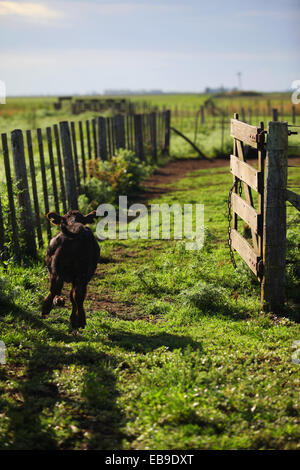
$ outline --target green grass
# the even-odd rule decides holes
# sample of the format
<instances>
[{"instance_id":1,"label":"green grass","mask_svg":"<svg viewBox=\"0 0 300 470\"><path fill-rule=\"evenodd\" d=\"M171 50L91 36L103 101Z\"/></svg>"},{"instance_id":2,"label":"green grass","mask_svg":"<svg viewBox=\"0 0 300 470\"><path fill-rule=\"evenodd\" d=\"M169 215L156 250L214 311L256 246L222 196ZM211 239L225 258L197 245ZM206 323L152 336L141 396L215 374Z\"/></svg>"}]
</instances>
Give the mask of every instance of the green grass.
<instances>
[{"instance_id":1,"label":"green grass","mask_svg":"<svg viewBox=\"0 0 300 470\"><path fill-rule=\"evenodd\" d=\"M198 171L170 186L170 192L154 202L204 203L205 207L205 245L200 251L185 251L184 241L160 240L138 240L108 241L101 243L103 261L89 287L89 294L86 302L87 326L81 335L73 335L68 331L69 306L54 310L47 320L41 320L40 303L47 290L47 274L43 263L19 267L8 265L1 273L1 289L0 338L7 345L7 365L0 365L0 449L299 449L299 365L292 363L292 343L300 338L299 317L298 264L288 265L288 304L280 317L260 313L259 284L241 259L237 257L237 270L230 264L226 240L226 200L232 179L228 168ZM300 237L297 211L288 206L289 259L297 260ZM291 167L289 174L291 185L297 181L297 170Z\"/></svg>"},{"instance_id":2,"label":"green grass","mask_svg":"<svg viewBox=\"0 0 300 470\"><path fill-rule=\"evenodd\" d=\"M267 114L268 104L272 108L276 107L279 111L283 110L284 116L280 116L280 120L285 120L291 123L291 93L264 93L258 96L249 97L245 96L213 96L213 100L216 106L225 111L229 117L225 122L224 142L222 147L221 115L214 116L205 112L205 124L201 126L199 121L198 133L195 142L208 157L212 157L229 154L231 145L229 118L236 112L240 112L241 108L245 109L245 120L249 123L248 108L252 107L252 124L258 126L261 120L265 123L265 129L271 117ZM53 104L57 99L53 97L44 97L32 98L8 98L6 105L0 105L0 133L8 133L18 128L24 131L28 129L45 128L64 120L78 122L93 118L100 113L92 112L86 112L76 116L71 115L69 103L64 103L62 109L58 111L54 109ZM129 99L137 103L146 102L154 107L171 109L172 115L172 126L178 129L194 142L195 134L195 114L210 96L206 94L163 94L154 96L130 96ZM171 140L171 149L172 155L183 157L197 156L186 142L174 134ZM299 156L300 135L290 137L290 145L299 147L296 149L291 149L290 154ZM296 124L300 125L299 109L296 105Z\"/></svg>"}]
</instances>

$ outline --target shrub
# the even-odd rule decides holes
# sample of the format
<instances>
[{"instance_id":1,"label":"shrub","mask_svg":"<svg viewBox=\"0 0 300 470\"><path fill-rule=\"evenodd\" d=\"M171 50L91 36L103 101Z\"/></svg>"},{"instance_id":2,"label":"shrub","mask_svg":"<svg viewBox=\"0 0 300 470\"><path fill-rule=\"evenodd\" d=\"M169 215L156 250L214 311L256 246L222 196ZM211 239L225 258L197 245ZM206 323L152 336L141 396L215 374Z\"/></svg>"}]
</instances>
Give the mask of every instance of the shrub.
<instances>
[{"instance_id":1,"label":"shrub","mask_svg":"<svg viewBox=\"0 0 300 470\"><path fill-rule=\"evenodd\" d=\"M90 177L83 186L83 193L78 197L79 209L83 212L90 211L97 208L100 204L114 201L114 193L111 186L106 182L99 179L95 177Z\"/></svg>"},{"instance_id":2,"label":"shrub","mask_svg":"<svg viewBox=\"0 0 300 470\"><path fill-rule=\"evenodd\" d=\"M129 150L120 149L117 154L107 161L91 160L88 163L88 173L93 178L101 181L103 185L102 189L108 190L109 187L112 193L108 195L113 197L115 201L119 195L128 195L134 191L138 190L141 186L142 181L150 175L151 171L151 167L144 162L140 162L133 152Z\"/></svg>"}]
</instances>

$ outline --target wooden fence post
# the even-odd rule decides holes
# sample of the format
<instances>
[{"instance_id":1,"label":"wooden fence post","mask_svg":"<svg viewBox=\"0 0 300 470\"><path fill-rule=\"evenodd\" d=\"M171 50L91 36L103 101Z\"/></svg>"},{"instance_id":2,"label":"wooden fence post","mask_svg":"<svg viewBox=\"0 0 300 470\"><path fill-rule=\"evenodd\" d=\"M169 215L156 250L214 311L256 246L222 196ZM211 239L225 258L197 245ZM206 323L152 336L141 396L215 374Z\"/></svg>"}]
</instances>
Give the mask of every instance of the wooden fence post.
<instances>
[{"instance_id":1,"label":"wooden fence post","mask_svg":"<svg viewBox=\"0 0 300 470\"><path fill-rule=\"evenodd\" d=\"M263 243L263 235L264 229L263 225L264 219L264 202L265 186L264 182L265 170L265 165L266 151L264 142L258 146L258 170L261 174L262 190L258 194L258 212L259 216L258 229L258 247L261 258L263 257L263 252L264 248ZM264 123L262 120L260 123L260 132L264 132ZM261 281L262 277L262 272L260 269L259 275Z\"/></svg>"},{"instance_id":2,"label":"wooden fence post","mask_svg":"<svg viewBox=\"0 0 300 470\"><path fill-rule=\"evenodd\" d=\"M89 120L86 120L86 131L87 139L88 155L88 159L91 160L92 156L91 146L90 129Z\"/></svg>"},{"instance_id":3,"label":"wooden fence post","mask_svg":"<svg viewBox=\"0 0 300 470\"><path fill-rule=\"evenodd\" d=\"M130 132L129 117L127 113L126 118L126 142L127 140L126 147L128 149L130 149Z\"/></svg>"},{"instance_id":4,"label":"wooden fence post","mask_svg":"<svg viewBox=\"0 0 300 470\"><path fill-rule=\"evenodd\" d=\"M107 148L106 129L106 121L104 117L98 117L98 157L103 160L107 160Z\"/></svg>"},{"instance_id":5,"label":"wooden fence post","mask_svg":"<svg viewBox=\"0 0 300 470\"><path fill-rule=\"evenodd\" d=\"M25 243L25 249L28 255L36 258L36 246L34 232L34 223L32 211L27 176L24 148L23 134L21 130L15 130L11 133L11 137L13 156L13 160L15 173L16 183L18 191L18 197L19 207L21 212L20 217L20 221L23 231L23 235Z\"/></svg>"},{"instance_id":6,"label":"wooden fence post","mask_svg":"<svg viewBox=\"0 0 300 470\"><path fill-rule=\"evenodd\" d=\"M156 128L157 130L156 121L156 113L154 112L153 111L150 115L150 128L151 138L152 154L152 158L154 162L157 162L157 135Z\"/></svg>"},{"instance_id":7,"label":"wooden fence post","mask_svg":"<svg viewBox=\"0 0 300 470\"><path fill-rule=\"evenodd\" d=\"M262 282L261 295L261 299L265 309L279 314L285 302L285 297L286 279L285 275L286 261L286 196L288 153L288 127L286 122L269 122L268 131L266 163L265 170L266 174L265 191L264 214L263 251L264 274Z\"/></svg>"},{"instance_id":8,"label":"wooden fence post","mask_svg":"<svg viewBox=\"0 0 300 470\"><path fill-rule=\"evenodd\" d=\"M77 192L75 176L73 160L72 151L72 147L70 133L69 125L67 121L62 121L64 122L60 122L60 129L63 153L65 174L66 189L68 206L68 210L74 210L78 209Z\"/></svg>"},{"instance_id":9,"label":"wooden fence post","mask_svg":"<svg viewBox=\"0 0 300 470\"><path fill-rule=\"evenodd\" d=\"M110 118L109 118L111 126L111 145L112 153L113 157L115 155L116 145L115 146L116 135L114 122L114 118L112 117Z\"/></svg>"},{"instance_id":10,"label":"wooden fence post","mask_svg":"<svg viewBox=\"0 0 300 470\"><path fill-rule=\"evenodd\" d=\"M137 157L141 160L145 160L144 149L143 141L142 128L142 115L140 114L135 114L134 117L134 123L135 143L135 152Z\"/></svg>"},{"instance_id":11,"label":"wooden fence post","mask_svg":"<svg viewBox=\"0 0 300 470\"><path fill-rule=\"evenodd\" d=\"M63 208L64 213L67 213L66 194L64 182L63 170L61 157L60 142L59 133L57 124L55 124L54 127L54 133L56 145L56 150L58 166L60 183L61 195L62 202Z\"/></svg>"},{"instance_id":12,"label":"wooden fence post","mask_svg":"<svg viewBox=\"0 0 300 470\"><path fill-rule=\"evenodd\" d=\"M273 108L272 111L272 119L274 122L278 121L278 110L277 108Z\"/></svg>"},{"instance_id":13,"label":"wooden fence post","mask_svg":"<svg viewBox=\"0 0 300 470\"><path fill-rule=\"evenodd\" d=\"M69 124L71 124L71 137L73 148L73 152L75 171L76 180L78 192L79 194L81 190L80 177L79 165L78 158L77 148L76 133L75 128L75 124L73 121Z\"/></svg>"},{"instance_id":14,"label":"wooden fence post","mask_svg":"<svg viewBox=\"0 0 300 470\"><path fill-rule=\"evenodd\" d=\"M45 166L44 150L43 145L43 139L42 132L40 128L38 128L37 131L37 137L39 150L40 162L41 174L42 178L43 194L44 201L45 215L49 212L50 208L49 207L48 190L47 185L47 178ZM48 239L49 241L52 237L51 232L51 226L49 220L46 220L47 235Z\"/></svg>"},{"instance_id":15,"label":"wooden fence post","mask_svg":"<svg viewBox=\"0 0 300 470\"><path fill-rule=\"evenodd\" d=\"M97 139L96 123L96 119L94 117L91 122L92 122L92 132L93 136L94 152L94 157L96 160L99 156L97 150L98 152Z\"/></svg>"},{"instance_id":16,"label":"wooden fence post","mask_svg":"<svg viewBox=\"0 0 300 470\"><path fill-rule=\"evenodd\" d=\"M130 134L130 147L132 151L134 151L135 145L134 125L134 114L132 114L129 116Z\"/></svg>"},{"instance_id":17,"label":"wooden fence post","mask_svg":"<svg viewBox=\"0 0 300 470\"><path fill-rule=\"evenodd\" d=\"M80 120L78 124L79 126L80 141L81 147L81 154L82 166L84 182L86 179L86 168L85 153L84 140L82 123Z\"/></svg>"},{"instance_id":18,"label":"wooden fence post","mask_svg":"<svg viewBox=\"0 0 300 470\"><path fill-rule=\"evenodd\" d=\"M12 238L13 252L15 255L18 262L20 261L20 251L18 231L15 206L14 200L13 189L13 185L11 175L11 171L10 166L8 145L7 140L7 135L2 133L2 144L4 160L5 172L6 178L7 190L9 205L9 219L11 224L12 230Z\"/></svg>"},{"instance_id":19,"label":"wooden fence post","mask_svg":"<svg viewBox=\"0 0 300 470\"><path fill-rule=\"evenodd\" d=\"M40 212L38 198L36 179L33 152L31 133L31 131L27 129L26 133L27 139L27 146L29 159L31 179L32 192L33 196L34 207L35 215L35 219L37 231L37 235L39 247L43 247L43 241L41 225L40 218Z\"/></svg>"},{"instance_id":20,"label":"wooden fence post","mask_svg":"<svg viewBox=\"0 0 300 470\"><path fill-rule=\"evenodd\" d=\"M5 243L4 226L3 214L2 210L1 197L0 200L0 258L2 258L5 248Z\"/></svg>"},{"instance_id":21,"label":"wooden fence post","mask_svg":"<svg viewBox=\"0 0 300 470\"><path fill-rule=\"evenodd\" d=\"M111 124L111 119L108 117L106 121L107 127L107 135L108 147L108 151L110 159L112 158L112 141Z\"/></svg>"},{"instance_id":22,"label":"wooden fence post","mask_svg":"<svg viewBox=\"0 0 300 470\"><path fill-rule=\"evenodd\" d=\"M292 124L295 124L296 122L296 109L295 105L292 105Z\"/></svg>"},{"instance_id":23,"label":"wooden fence post","mask_svg":"<svg viewBox=\"0 0 300 470\"><path fill-rule=\"evenodd\" d=\"M164 118L165 124L164 129L165 127L165 136L163 152L164 155L169 155L170 141L170 125L171 115L170 110L166 110L164 114Z\"/></svg>"},{"instance_id":24,"label":"wooden fence post","mask_svg":"<svg viewBox=\"0 0 300 470\"><path fill-rule=\"evenodd\" d=\"M198 131L198 127L199 115L200 111L197 111L195 115L194 133L194 142L196 145Z\"/></svg>"},{"instance_id":25,"label":"wooden fence post","mask_svg":"<svg viewBox=\"0 0 300 470\"><path fill-rule=\"evenodd\" d=\"M116 143L117 149L121 148L125 148L125 133L124 116L119 114L114 117L115 130L116 136Z\"/></svg>"},{"instance_id":26,"label":"wooden fence post","mask_svg":"<svg viewBox=\"0 0 300 470\"><path fill-rule=\"evenodd\" d=\"M52 134L51 127L46 127L46 132L48 144L49 159L51 174L52 185L54 200L55 209L58 214L59 212L59 205L58 194L57 190L56 177L54 161L53 153L52 138Z\"/></svg>"}]
</instances>

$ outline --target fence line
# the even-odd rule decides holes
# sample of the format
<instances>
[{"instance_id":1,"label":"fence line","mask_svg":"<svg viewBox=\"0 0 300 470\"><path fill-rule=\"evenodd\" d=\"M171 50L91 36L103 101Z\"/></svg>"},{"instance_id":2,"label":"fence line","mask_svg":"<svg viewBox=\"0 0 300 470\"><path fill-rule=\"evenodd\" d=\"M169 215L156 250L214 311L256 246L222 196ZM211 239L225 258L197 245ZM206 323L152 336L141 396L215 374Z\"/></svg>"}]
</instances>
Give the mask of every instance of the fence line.
<instances>
[{"instance_id":1,"label":"fence line","mask_svg":"<svg viewBox=\"0 0 300 470\"><path fill-rule=\"evenodd\" d=\"M0 260L13 254L17 262L21 260L21 253L36 257L36 246L44 247L43 228L46 229L47 239L50 240L52 236L51 225L44 215L52 209L58 212L78 208L78 196L82 191L82 187L88 176L88 161L92 159L109 160L121 148L133 150L140 161L146 161L155 163L169 153L170 135L170 111L154 112L148 114L130 114L125 116L120 114L109 118L99 117L86 121L84 126L82 122L67 121L47 127L45 131L38 127L37 132L16 130L11 133L11 148L8 136L5 132L1 135L4 170L1 176L2 186L0 205ZM27 137L25 146L23 133Z\"/></svg>"},{"instance_id":2,"label":"fence line","mask_svg":"<svg viewBox=\"0 0 300 470\"><path fill-rule=\"evenodd\" d=\"M142 105L136 106L131 102L127 99L122 98L116 99L118 98L79 98L75 99L74 97L70 96L60 96L57 101L53 103L54 109L58 110L62 109L63 102L69 103L69 109L74 116L87 111L103 112L109 110L115 112L133 113L139 111ZM145 104L143 107L145 113Z\"/></svg>"},{"instance_id":3,"label":"fence line","mask_svg":"<svg viewBox=\"0 0 300 470\"><path fill-rule=\"evenodd\" d=\"M224 107L217 107L212 99L208 99L202 106L186 107L179 108L177 104L171 109L172 115L173 126L183 133L189 131L194 133L194 143L196 143L200 123L202 128L209 130L222 129L224 124L228 130L230 127L230 121L232 114L228 106ZM247 106L234 106L234 112L239 109L238 113L241 121L259 126L260 121L274 120L274 110L277 115L275 120L288 121L295 125L300 116L299 110L296 106L289 103L284 103L273 105L270 101L262 105ZM220 146L222 148L222 140Z\"/></svg>"},{"instance_id":4,"label":"fence line","mask_svg":"<svg viewBox=\"0 0 300 470\"><path fill-rule=\"evenodd\" d=\"M210 117L216 118L223 116L230 119L232 113L231 109L237 109L241 120L246 119L249 123L249 117L258 121L260 117L264 116L264 118L272 117L272 111L275 107L277 109L281 120L288 117L292 119L300 116L299 110L295 105L288 103L283 104L278 107L278 104L271 105L271 103L265 105L247 106L249 107L232 105L231 108L223 107L217 107L212 100L208 100L202 105L198 105L192 108L190 107L184 107L179 108L177 105L171 108L173 119L182 118L193 118L200 117L202 125Z\"/></svg>"}]
</instances>

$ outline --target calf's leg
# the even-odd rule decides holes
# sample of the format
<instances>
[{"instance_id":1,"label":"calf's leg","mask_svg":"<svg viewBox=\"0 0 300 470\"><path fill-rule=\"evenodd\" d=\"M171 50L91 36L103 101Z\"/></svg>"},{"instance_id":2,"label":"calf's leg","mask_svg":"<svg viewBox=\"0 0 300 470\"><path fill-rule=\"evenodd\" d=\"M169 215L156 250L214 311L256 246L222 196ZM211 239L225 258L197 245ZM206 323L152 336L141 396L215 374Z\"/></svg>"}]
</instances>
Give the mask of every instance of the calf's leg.
<instances>
[{"instance_id":1,"label":"calf's leg","mask_svg":"<svg viewBox=\"0 0 300 470\"><path fill-rule=\"evenodd\" d=\"M53 301L54 297L60 295L63 285L63 280L61 279L57 276L51 276L50 281L50 291L48 295L45 298L43 302L42 311L42 316L45 316L49 314L51 310L53 305Z\"/></svg>"},{"instance_id":2,"label":"calf's leg","mask_svg":"<svg viewBox=\"0 0 300 470\"><path fill-rule=\"evenodd\" d=\"M79 284L75 283L77 284L73 284L72 290L70 295L72 304L72 313L70 319L72 328L76 329L79 328L84 328L86 324L86 318L84 309L83 304L86 294L87 287L86 283Z\"/></svg>"}]
</instances>

